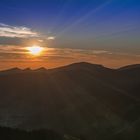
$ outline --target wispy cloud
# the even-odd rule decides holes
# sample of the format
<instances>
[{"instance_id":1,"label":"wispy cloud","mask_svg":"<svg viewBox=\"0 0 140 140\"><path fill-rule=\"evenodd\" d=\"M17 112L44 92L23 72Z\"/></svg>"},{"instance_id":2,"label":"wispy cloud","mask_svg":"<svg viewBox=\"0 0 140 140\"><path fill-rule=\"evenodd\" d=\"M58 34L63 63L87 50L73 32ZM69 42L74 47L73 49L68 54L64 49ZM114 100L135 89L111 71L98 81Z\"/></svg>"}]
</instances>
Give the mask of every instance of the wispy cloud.
<instances>
[{"instance_id":1,"label":"wispy cloud","mask_svg":"<svg viewBox=\"0 0 140 140\"><path fill-rule=\"evenodd\" d=\"M39 37L39 34L37 32L33 31L32 30L32 29L22 26L12 26L1 23L0 24L0 37L5 37L14 38L18 37L16 38L22 38L35 37Z\"/></svg>"},{"instance_id":2,"label":"wispy cloud","mask_svg":"<svg viewBox=\"0 0 140 140\"><path fill-rule=\"evenodd\" d=\"M55 36L50 36L46 38L48 39L46 40L55 40Z\"/></svg>"},{"instance_id":3,"label":"wispy cloud","mask_svg":"<svg viewBox=\"0 0 140 140\"><path fill-rule=\"evenodd\" d=\"M9 45L14 46L12 45L19 46L30 45L31 43L35 44L34 43L46 44L49 42L47 41L53 40L51 41L55 40L56 37L55 36L48 34L50 35L45 34L44 36L44 34L33 30L33 29L23 26L13 26L2 23L0 23L0 45Z\"/></svg>"}]
</instances>

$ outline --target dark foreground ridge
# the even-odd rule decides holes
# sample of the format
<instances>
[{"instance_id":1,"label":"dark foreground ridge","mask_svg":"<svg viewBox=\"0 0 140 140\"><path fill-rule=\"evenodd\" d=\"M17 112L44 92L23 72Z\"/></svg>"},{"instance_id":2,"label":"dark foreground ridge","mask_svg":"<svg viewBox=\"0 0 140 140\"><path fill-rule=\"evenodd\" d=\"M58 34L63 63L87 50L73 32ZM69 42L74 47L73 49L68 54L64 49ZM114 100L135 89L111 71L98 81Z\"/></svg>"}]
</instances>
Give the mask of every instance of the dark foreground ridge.
<instances>
[{"instance_id":1,"label":"dark foreground ridge","mask_svg":"<svg viewBox=\"0 0 140 140\"><path fill-rule=\"evenodd\" d=\"M110 69L100 65L81 62L83 63L77 63L62 67L48 70L44 68L36 69L38 70L25 69L23 70L16 68L9 70L0 72L0 126L3 126L27 130L42 129L52 130L61 134L66 134L77 138L89 140L136 140L140 139L140 99L140 69L139 65L133 65L117 69Z\"/></svg>"},{"instance_id":2,"label":"dark foreground ridge","mask_svg":"<svg viewBox=\"0 0 140 140\"><path fill-rule=\"evenodd\" d=\"M42 129L38 130L27 131L18 129L14 129L6 127L0 127L0 139L3 140L81 140L77 138L73 138L69 136L63 135L61 135L53 131L49 130Z\"/></svg>"}]
</instances>

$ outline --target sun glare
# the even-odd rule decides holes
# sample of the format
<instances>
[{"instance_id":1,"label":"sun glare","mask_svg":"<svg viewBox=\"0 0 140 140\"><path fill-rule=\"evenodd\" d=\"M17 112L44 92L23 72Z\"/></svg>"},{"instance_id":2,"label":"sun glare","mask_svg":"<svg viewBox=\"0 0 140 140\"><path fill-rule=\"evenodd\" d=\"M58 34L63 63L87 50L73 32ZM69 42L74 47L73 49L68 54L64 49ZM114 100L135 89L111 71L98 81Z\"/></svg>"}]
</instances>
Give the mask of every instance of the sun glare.
<instances>
[{"instance_id":1,"label":"sun glare","mask_svg":"<svg viewBox=\"0 0 140 140\"><path fill-rule=\"evenodd\" d=\"M34 45L36 46L27 47L27 49L29 52L31 54L36 56L39 55L43 52L44 48L39 46Z\"/></svg>"}]
</instances>

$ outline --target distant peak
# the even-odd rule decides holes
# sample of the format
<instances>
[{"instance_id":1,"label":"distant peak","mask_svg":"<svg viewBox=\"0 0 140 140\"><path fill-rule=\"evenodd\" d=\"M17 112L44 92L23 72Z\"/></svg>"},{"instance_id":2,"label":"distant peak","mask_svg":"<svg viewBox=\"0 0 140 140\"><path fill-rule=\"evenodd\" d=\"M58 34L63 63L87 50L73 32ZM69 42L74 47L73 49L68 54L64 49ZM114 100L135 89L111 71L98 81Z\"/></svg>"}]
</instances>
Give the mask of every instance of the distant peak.
<instances>
[{"instance_id":1,"label":"distant peak","mask_svg":"<svg viewBox=\"0 0 140 140\"><path fill-rule=\"evenodd\" d=\"M15 67L8 70L10 71L14 70L21 71L21 69L17 67Z\"/></svg>"},{"instance_id":2,"label":"distant peak","mask_svg":"<svg viewBox=\"0 0 140 140\"><path fill-rule=\"evenodd\" d=\"M0 71L2 72L5 73L18 73L23 71L19 68L17 67L15 67L7 70Z\"/></svg>"},{"instance_id":3,"label":"distant peak","mask_svg":"<svg viewBox=\"0 0 140 140\"><path fill-rule=\"evenodd\" d=\"M28 67L24 69L21 71L27 73L25 72L29 73L27 72L31 72L34 71L30 68Z\"/></svg>"},{"instance_id":4,"label":"distant peak","mask_svg":"<svg viewBox=\"0 0 140 140\"><path fill-rule=\"evenodd\" d=\"M140 69L140 64L132 64L134 65L130 65L119 68L119 70L123 70L136 69Z\"/></svg>"},{"instance_id":5,"label":"distant peak","mask_svg":"<svg viewBox=\"0 0 140 140\"><path fill-rule=\"evenodd\" d=\"M48 70L47 69L43 67L41 67L35 70L34 71L44 72Z\"/></svg>"},{"instance_id":6,"label":"distant peak","mask_svg":"<svg viewBox=\"0 0 140 140\"><path fill-rule=\"evenodd\" d=\"M74 63L61 67L61 69L65 70L69 70L67 71L72 70L90 70L99 71L97 72L105 70L110 70L110 69L105 67L102 65L98 64L94 64L86 62L76 62L78 63Z\"/></svg>"},{"instance_id":7,"label":"distant peak","mask_svg":"<svg viewBox=\"0 0 140 140\"><path fill-rule=\"evenodd\" d=\"M32 69L30 68L26 68L22 71L32 71Z\"/></svg>"},{"instance_id":8,"label":"distant peak","mask_svg":"<svg viewBox=\"0 0 140 140\"><path fill-rule=\"evenodd\" d=\"M92 66L97 67L105 67L99 64L94 64L87 62L78 62L76 63L71 64L68 66L77 66L75 65L80 66L91 66L94 67Z\"/></svg>"}]
</instances>

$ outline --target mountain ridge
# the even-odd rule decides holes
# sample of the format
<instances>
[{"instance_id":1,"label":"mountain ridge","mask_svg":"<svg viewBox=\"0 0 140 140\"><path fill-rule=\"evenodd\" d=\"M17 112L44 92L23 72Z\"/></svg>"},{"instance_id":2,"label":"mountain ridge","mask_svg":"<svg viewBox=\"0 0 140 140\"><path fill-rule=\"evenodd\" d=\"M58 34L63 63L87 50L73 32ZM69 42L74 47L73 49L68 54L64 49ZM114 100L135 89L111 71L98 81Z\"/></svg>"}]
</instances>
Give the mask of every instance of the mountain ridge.
<instances>
[{"instance_id":1,"label":"mountain ridge","mask_svg":"<svg viewBox=\"0 0 140 140\"><path fill-rule=\"evenodd\" d=\"M115 68L109 68L104 66L100 64L96 64L85 62L76 62L78 63L74 63L59 67L55 68L47 69L44 67L40 67L36 69L31 69L30 67L23 69L21 69L17 67L12 68L4 70L1 70L0 73L12 73L27 72L44 72L48 70L55 70L60 69L75 68L73 67L77 68L80 67L78 68L83 67L90 67L88 66L98 69L105 69L112 70L116 71L114 70L122 71L134 69L138 69L136 68L140 69L140 64L135 64L123 66L119 68L113 69Z\"/></svg>"}]
</instances>

